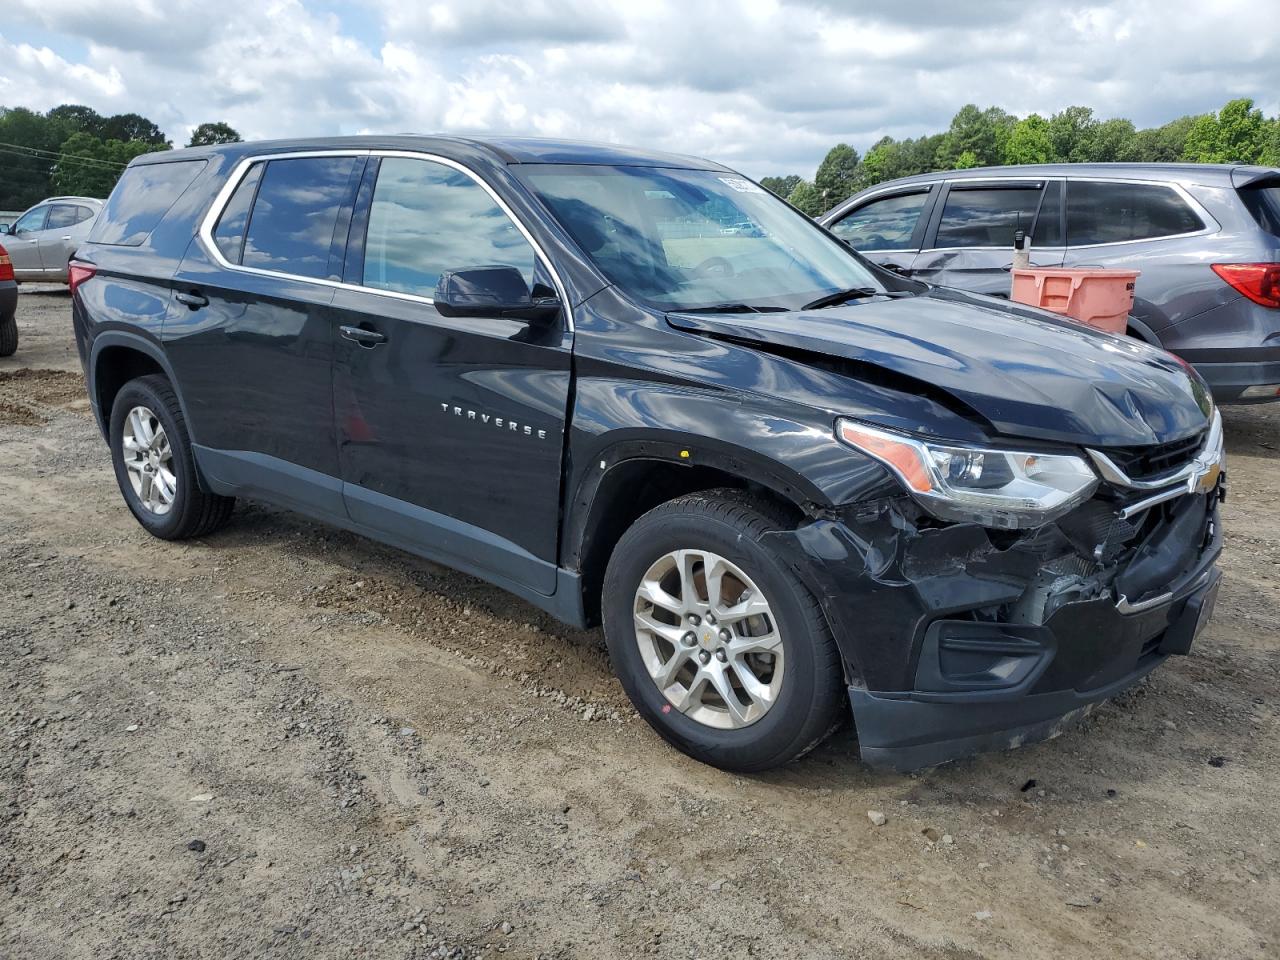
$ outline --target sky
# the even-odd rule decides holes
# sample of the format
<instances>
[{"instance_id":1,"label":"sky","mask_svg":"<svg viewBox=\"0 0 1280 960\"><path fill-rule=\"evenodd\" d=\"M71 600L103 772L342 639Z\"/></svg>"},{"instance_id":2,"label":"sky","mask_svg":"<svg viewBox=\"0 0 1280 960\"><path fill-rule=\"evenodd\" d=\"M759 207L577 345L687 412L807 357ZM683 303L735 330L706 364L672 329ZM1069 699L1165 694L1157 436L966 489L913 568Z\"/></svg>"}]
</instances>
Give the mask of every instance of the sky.
<instances>
[{"instance_id":1,"label":"sky","mask_svg":"<svg viewBox=\"0 0 1280 960\"><path fill-rule=\"evenodd\" d=\"M1125 116L1141 127L1216 108L1232 97L1250 96L1272 117L1280 110L1280 35L1259 3L1165 0L1097 4L1058 0L894 0L869 3L828 0L449 0L106 0L4 0L0 26L0 104L44 110L63 102L87 104L102 113L137 112L153 120L180 146L200 122L224 120L248 139L360 133L495 133L610 141L713 158L755 176L796 173L809 177L832 144L846 141L862 152L885 134L899 138L939 132L966 102L1046 115L1073 104L1092 106L1100 117Z\"/></svg>"}]
</instances>

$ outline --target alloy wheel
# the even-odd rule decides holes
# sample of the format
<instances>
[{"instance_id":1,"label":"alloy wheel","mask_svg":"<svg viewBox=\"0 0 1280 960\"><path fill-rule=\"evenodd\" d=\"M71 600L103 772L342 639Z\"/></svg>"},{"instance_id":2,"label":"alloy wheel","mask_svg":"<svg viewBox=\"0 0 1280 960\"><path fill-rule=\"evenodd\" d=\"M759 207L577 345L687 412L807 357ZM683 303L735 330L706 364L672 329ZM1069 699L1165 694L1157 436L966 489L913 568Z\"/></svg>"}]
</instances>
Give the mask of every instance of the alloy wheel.
<instances>
[{"instance_id":1,"label":"alloy wheel","mask_svg":"<svg viewBox=\"0 0 1280 960\"><path fill-rule=\"evenodd\" d=\"M144 406L134 406L124 421L122 436L122 457L133 490L140 504L149 512L159 516L170 513L177 495L177 480L173 465L173 452L165 429L152 410Z\"/></svg>"},{"instance_id":2,"label":"alloy wheel","mask_svg":"<svg viewBox=\"0 0 1280 960\"><path fill-rule=\"evenodd\" d=\"M717 729L738 729L759 721L775 703L780 692L784 667L784 644L767 597L743 570L722 556L705 550L685 549L667 553L650 566L636 591L633 611L636 641L649 674L670 705L694 721Z\"/></svg>"}]
</instances>

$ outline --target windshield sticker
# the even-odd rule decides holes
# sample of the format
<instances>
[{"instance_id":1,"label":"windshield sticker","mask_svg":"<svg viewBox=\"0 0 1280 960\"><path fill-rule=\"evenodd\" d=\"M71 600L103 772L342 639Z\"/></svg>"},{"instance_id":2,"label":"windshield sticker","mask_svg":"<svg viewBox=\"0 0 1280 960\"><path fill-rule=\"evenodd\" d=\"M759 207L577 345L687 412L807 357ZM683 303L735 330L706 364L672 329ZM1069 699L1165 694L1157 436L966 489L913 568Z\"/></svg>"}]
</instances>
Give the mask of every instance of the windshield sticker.
<instances>
[{"instance_id":1,"label":"windshield sticker","mask_svg":"<svg viewBox=\"0 0 1280 960\"><path fill-rule=\"evenodd\" d=\"M719 180L737 192L761 194L765 192L764 190L755 184L743 178L735 177L718 177Z\"/></svg>"}]
</instances>

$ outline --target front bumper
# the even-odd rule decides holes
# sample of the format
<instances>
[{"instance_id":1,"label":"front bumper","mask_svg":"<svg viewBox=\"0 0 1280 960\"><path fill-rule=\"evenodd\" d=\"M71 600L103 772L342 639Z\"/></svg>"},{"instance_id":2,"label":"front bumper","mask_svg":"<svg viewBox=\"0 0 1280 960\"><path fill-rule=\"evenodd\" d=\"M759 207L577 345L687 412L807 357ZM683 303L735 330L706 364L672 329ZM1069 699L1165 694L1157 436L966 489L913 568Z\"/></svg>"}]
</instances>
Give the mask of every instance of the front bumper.
<instances>
[{"instance_id":1,"label":"front bumper","mask_svg":"<svg viewBox=\"0 0 1280 960\"><path fill-rule=\"evenodd\" d=\"M1153 508L1150 520L1122 546L1112 542L1111 504L1095 505L1083 522L1062 523L1015 536L993 534L975 525L918 526L902 503L868 505L840 520L820 520L779 536L778 546L822 601L845 660L852 709L863 759L872 766L906 770L933 765L984 750L1010 747L1055 736L1097 703L1130 686L1170 656L1188 652L1195 633L1211 611L1220 576L1214 565L1223 545L1218 510L1222 483L1207 493L1190 493ZM1097 563L1092 562L1092 534L1101 533Z\"/></svg>"}]
</instances>

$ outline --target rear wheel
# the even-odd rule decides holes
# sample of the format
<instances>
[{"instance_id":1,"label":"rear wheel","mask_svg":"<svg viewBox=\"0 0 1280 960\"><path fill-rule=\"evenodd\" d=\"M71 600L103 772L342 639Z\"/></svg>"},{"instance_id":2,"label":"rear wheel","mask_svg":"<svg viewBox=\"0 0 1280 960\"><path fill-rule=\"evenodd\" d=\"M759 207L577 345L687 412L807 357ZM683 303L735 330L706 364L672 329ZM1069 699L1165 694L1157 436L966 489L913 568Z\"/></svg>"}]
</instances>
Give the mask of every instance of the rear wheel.
<instances>
[{"instance_id":1,"label":"rear wheel","mask_svg":"<svg viewBox=\"0 0 1280 960\"><path fill-rule=\"evenodd\" d=\"M18 344L18 332L15 315L0 319L0 357L7 357L15 354Z\"/></svg>"},{"instance_id":2,"label":"rear wheel","mask_svg":"<svg viewBox=\"0 0 1280 960\"><path fill-rule=\"evenodd\" d=\"M111 405L110 444L117 481L128 507L142 526L159 538L173 540L206 535L224 524L231 514L235 499L202 491L198 486L194 462L181 408L169 381L160 375L148 375L125 383Z\"/></svg>"},{"instance_id":3,"label":"rear wheel","mask_svg":"<svg viewBox=\"0 0 1280 960\"><path fill-rule=\"evenodd\" d=\"M694 758L731 771L759 771L797 759L820 743L842 716L843 681L838 654L819 604L789 569L758 541L789 522L768 504L731 489L686 496L662 505L640 518L622 537L612 555L605 578L603 601L606 639L615 670L637 710L668 741Z\"/></svg>"}]
</instances>

